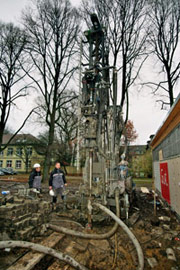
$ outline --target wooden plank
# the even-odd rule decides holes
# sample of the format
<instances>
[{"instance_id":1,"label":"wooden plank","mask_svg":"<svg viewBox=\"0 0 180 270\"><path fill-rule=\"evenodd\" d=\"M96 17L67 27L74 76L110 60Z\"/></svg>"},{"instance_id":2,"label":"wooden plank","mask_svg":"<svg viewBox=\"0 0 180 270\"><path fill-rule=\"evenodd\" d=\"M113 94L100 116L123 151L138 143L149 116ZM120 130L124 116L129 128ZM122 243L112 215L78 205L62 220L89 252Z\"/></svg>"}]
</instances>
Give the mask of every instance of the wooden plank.
<instances>
[{"instance_id":1,"label":"wooden plank","mask_svg":"<svg viewBox=\"0 0 180 270\"><path fill-rule=\"evenodd\" d=\"M79 252L76 250L74 250L74 245L77 244L73 241L71 241L69 245L66 248L64 252L64 253L69 255L73 257L75 259L76 257ZM60 268L58 260L55 260L54 263L53 263L49 266L47 270L52 270L56 269L61 270L68 270L70 266L68 265L63 266L65 267Z\"/></svg>"},{"instance_id":2,"label":"wooden plank","mask_svg":"<svg viewBox=\"0 0 180 270\"><path fill-rule=\"evenodd\" d=\"M40 262L41 260L46 254L39 253L34 251L31 251L26 254L19 260L13 265L8 268L8 270L30 270L34 268L36 264ZM54 232L48 237L39 243L42 245L52 248L61 240L64 238L64 235L59 233Z\"/></svg>"}]
</instances>

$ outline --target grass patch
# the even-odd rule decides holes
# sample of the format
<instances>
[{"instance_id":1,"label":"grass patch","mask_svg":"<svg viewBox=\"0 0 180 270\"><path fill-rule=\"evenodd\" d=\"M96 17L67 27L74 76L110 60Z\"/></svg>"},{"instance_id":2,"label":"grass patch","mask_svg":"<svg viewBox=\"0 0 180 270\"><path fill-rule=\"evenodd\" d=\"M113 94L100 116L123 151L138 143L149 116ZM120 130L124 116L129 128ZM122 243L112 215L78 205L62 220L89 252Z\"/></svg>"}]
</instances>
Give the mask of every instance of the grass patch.
<instances>
[{"instance_id":1,"label":"grass patch","mask_svg":"<svg viewBox=\"0 0 180 270\"><path fill-rule=\"evenodd\" d=\"M137 187L138 186L144 186L151 187L152 185L152 178L133 178L133 180Z\"/></svg>"}]
</instances>

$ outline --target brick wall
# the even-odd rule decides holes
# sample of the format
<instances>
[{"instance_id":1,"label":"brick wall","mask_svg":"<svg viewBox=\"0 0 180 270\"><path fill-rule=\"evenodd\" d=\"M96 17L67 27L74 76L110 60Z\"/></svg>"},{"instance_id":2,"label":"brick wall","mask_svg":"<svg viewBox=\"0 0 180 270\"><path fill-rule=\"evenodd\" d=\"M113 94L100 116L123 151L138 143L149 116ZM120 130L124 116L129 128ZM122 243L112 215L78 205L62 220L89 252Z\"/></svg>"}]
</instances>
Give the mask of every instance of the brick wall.
<instances>
[{"instance_id":1,"label":"brick wall","mask_svg":"<svg viewBox=\"0 0 180 270\"><path fill-rule=\"evenodd\" d=\"M14 200L14 203L9 203L6 205L0 205L0 240L5 240L9 239L18 240L30 240L34 236L40 234L42 227L41 225L48 222L49 218L49 215L51 211L51 205L49 202L36 200L30 201L32 200L26 200L21 199L17 200Z\"/></svg>"}]
</instances>

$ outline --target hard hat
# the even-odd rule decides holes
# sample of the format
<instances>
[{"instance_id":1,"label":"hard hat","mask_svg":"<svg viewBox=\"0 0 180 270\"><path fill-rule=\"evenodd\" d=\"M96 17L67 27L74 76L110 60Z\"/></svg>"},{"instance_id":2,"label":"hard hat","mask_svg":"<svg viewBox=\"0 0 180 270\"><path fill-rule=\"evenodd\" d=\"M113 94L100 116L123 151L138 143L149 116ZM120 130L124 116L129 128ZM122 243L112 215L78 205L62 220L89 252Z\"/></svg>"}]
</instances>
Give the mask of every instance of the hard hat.
<instances>
[{"instance_id":1,"label":"hard hat","mask_svg":"<svg viewBox=\"0 0 180 270\"><path fill-rule=\"evenodd\" d=\"M36 163L36 165L35 163L33 167L36 168L40 168L40 164Z\"/></svg>"},{"instance_id":2,"label":"hard hat","mask_svg":"<svg viewBox=\"0 0 180 270\"><path fill-rule=\"evenodd\" d=\"M49 192L50 196L54 196L55 194L53 190L51 189Z\"/></svg>"}]
</instances>

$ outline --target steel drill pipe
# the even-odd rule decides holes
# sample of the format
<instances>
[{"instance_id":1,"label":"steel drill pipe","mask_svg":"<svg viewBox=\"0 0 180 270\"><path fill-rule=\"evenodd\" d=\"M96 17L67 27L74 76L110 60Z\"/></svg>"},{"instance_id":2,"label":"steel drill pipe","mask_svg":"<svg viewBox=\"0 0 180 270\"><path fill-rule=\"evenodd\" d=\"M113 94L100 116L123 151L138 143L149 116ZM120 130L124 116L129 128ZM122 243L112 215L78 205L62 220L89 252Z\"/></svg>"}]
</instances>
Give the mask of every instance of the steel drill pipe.
<instances>
[{"instance_id":1,"label":"steel drill pipe","mask_svg":"<svg viewBox=\"0 0 180 270\"><path fill-rule=\"evenodd\" d=\"M21 241L16 241L10 240L8 241L0 241L0 249L9 248L14 248L16 247L25 248L37 251L38 252L46 254L56 258L70 265L76 269L79 270L87 270L89 269L80 264L71 257L62 253L51 248L47 247L37 244L31 242Z\"/></svg>"}]
</instances>

